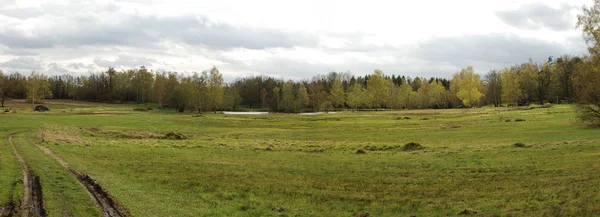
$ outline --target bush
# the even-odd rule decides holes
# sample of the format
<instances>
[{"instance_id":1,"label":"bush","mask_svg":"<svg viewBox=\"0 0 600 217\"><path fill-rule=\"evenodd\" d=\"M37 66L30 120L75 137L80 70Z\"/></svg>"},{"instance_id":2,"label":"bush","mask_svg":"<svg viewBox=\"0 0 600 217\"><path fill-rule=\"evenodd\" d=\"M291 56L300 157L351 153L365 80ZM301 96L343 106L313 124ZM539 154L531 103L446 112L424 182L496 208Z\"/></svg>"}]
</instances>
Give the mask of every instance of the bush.
<instances>
[{"instance_id":1,"label":"bush","mask_svg":"<svg viewBox=\"0 0 600 217\"><path fill-rule=\"evenodd\" d=\"M411 142L412 143L408 143L403 146L403 150L406 151L411 151L423 149L423 145L422 147L419 143Z\"/></svg>"},{"instance_id":2,"label":"bush","mask_svg":"<svg viewBox=\"0 0 600 217\"><path fill-rule=\"evenodd\" d=\"M515 122L523 122L527 120L524 119L515 119Z\"/></svg>"},{"instance_id":3,"label":"bush","mask_svg":"<svg viewBox=\"0 0 600 217\"><path fill-rule=\"evenodd\" d=\"M577 114L581 121L595 127L600 127L600 103L598 104L591 104L587 105L579 104L576 106L576 110Z\"/></svg>"}]
</instances>

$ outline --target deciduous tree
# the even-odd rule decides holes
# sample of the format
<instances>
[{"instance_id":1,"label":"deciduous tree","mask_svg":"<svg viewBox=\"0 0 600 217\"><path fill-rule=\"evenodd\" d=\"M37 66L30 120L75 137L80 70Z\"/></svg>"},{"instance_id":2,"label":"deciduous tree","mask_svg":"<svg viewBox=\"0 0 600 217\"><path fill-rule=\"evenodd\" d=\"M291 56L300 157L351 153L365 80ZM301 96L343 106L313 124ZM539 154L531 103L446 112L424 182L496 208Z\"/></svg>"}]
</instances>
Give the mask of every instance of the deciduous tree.
<instances>
[{"instance_id":1,"label":"deciduous tree","mask_svg":"<svg viewBox=\"0 0 600 217\"><path fill-rule=\"evenodd\" d=\"M45 99L51 97L51 92L47 76L36 72L32 72L30 76L28 77L27 82L27 101L32 103L32 108L35 103L41 103Z\"/></svg>"},{"instance_id":2,"label":"deciduous tree","mask_svg":"<svg viewBox=\"0 0 600 217\"><path fill-rule=\"evenodd\" d=\"M481 80L479 75L476 74L472 66L468 66L468 67L456 73L451 81L451 89L454 94L460 99L464 106L471 107L479 103L483 95L480 91Z\"/></svg>"}]
</instances>

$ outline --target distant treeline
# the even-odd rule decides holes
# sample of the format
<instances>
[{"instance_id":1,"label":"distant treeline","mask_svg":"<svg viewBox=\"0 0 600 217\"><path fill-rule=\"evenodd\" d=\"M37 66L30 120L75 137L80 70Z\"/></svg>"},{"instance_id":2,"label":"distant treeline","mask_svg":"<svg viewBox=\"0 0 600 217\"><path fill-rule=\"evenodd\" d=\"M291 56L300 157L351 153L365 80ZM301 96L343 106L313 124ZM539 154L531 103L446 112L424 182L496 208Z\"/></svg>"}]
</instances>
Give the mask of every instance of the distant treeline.
<instances>
[{"instance_id":1,"label":"distant treeline","mask_svg":"<svg viewBox=\"0 0 600 217\"><path fill-rule=\"evenodd\" d=\"M397 76L390 76L379 70L367 76L355 76L348 72L339 73L333 72L300 81L284 80L266 76L254 76L238 79L230 83L225 83L219 70L215 67L199 74L187 75L175 72L154 72L144 67L119 71L113 68L100 72L76 77L69 75L54 76L50 77L34 72L27 76L17 73L4 74L0 70L0 97L2 105L7 98L25 99L29 102L39 102L45 99L66 99L120 103L130 102L141 103L154 103L181 111L258 110L266 110L282 112L323 111L342 109L413 109L470 107L487 105L502 106L526 105L532 103L569 103L588 100L592 97L599 97L596 63L598 59L594 57L563 56L555 59L551 57L543 63L535 63L531 61L499 70L492 70L481 78L470 66L454 74L452 79Z\"/></svg>"}]
</instances>

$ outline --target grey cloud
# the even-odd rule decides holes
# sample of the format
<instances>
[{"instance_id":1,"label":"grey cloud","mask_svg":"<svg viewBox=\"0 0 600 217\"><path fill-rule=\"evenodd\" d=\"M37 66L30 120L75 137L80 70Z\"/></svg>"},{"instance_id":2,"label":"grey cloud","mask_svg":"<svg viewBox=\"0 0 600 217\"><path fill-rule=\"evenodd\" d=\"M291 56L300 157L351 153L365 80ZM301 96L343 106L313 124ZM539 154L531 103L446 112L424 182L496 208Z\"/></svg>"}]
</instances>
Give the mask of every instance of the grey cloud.
<instances>
[{"instance_id":1,"label":"grey cloud","mask_svg":"<svg viewBox=\"0 0 600 217\"><path fill-rule=\"evenodd\" d=\"M574 6L563 4L557 10L542 3L534 3L532 4L526 5L516 10L496 12L497 17L507 24L518 28L535 30L543 28L546 28L558 31L562 31L573 30L575 27L575 16L572 12Z\"/></svg>"},{"instance_id":2,"label":"grey cloud","mask_svg":"<svg viewBox=\"0 0 600 217\"><path fill-rule=\"evenodd\" d=\"M310 46L318 44L316 36L308 34L275 30L271 29L237 26L225 23L216 23L203 16L184 15L167 17L132 15L118 12L115 5L107 4L93 8L83 5L81 10L74 6L64 7L53 5L47 5L42 12L39 8L31 8L9 9L0 10L0 14L17 18L19 21L4 25L0 30L0 43L12 48L50 48L58 46L76 47L88 45L107 46L155 47L157 43L168 40L195 46L201 46L216 49L245 48L250 49L259 49L279 47ZM29 18L38 18L50 23L54 28L46 28L39 26L32 30L36 34L33 36L26 34L18 28L19 24Z\"/></svg>"},{"instance_id":3,"label":"grey cloud","mask_svg":"<svg viewBox=\"0 0 600 217\"><path fill-rule=\"evenodd\" d=\"M550 56L558 56L566 54L572 54L579 55L585 53L585 45L581 38L575 39L569 44L563 44L556 42L550 42L534 39L522 38L514 35L498 34L496 35L475 35L460 37L454 37L436 38L420 43L418 48L413 51L416 57L426 60L435 61L444 61L462 65L468 65L474 62L479 62L497 65L509 65L524 62L531 58L535 61L541 61L545 60Z\"/></svg>"},{"instance_id":4,"label":"grey cloud","mask_svg":"<svg viewBox=\"0 0 600 217\"><path fill-rule=\"evenodd\" d=\"M0 63L0 67L2 67L15 70L21 69L22 70L41 70L42 68L43 62L34 58L30 57L17 57L15 58L2 63Z\"/></svg>"},{"instance_id":5,"label":"grey cloud","mask_svg":"<svg viewBox=\"0 0 600 217\"><path fill-rule=\"evenodd\" d=\"M157 61L156 60L142 57L136 57L123 55L119 55L117 59L113 61L101 59L99 58L94 59L94 63L100 67L133 67L148 66L152 66L152 63L156 63Z\"/></svg>"},{"instance_id":6,"label":"grey cloud","mask_svg":"<svg viewBox=\"0 0 600 217\"><path fill-rule=\"evenodd\" d=\"M344 62L339 64L317 63L306 62L293 59L276 57L249 64L243 62L227 59L222 59L231 70L248 70L266 74L287 79L291 78L296 79L301 79L310 78L319 74L325 74L332 71L341 72L350 72L358 76L363 76L372 73L375 69L379 69L383 71L387 74L402 75L414 77L418 76L435 77L449 77L459 69L447 63L413 59L400 59L393 61L380 64L374 64L357 60Z\"/></svg>"},{"instance_id":7,"label":"grey cloud","mask_svg":"<svg viewBox=\"0 0 600 217\"><path fill-rule=\"evenodd\" d=\"M313 63L277 57L250 63L229 59L222 56L216 58L224 62L234 70L246 70L281 76L285 78L307 78L332 71L350 71L357 75L363 75L372 73L374 69L380 69L389 74L398 74L410 76L441 77L450 78L455 72L469 65L473 65L478 73L484 73L491 69L497 69L525 62L530 58L537 62L545 61L550 56L560 56L565 54L580 55L585 54L586 50L584 42L580 37L572 38L571 42L564 44L520 37L513 35L470 35L462 37L450 37L434 38L420 43L406 52L400 52L399 48L391 46L380 46L364 47L364 50L371 50L374 58L392 55L396 57L394 61L386 61L376 64L355 59L350 59L338 64L318 63ZM338 51L331 51L333 55Z\"/></svg>"},{"instance_id":8,"label":"grey cloud","mask_svg":"<svg viewBox=\"0 0 600 217\"><path fill-rule=\"evenodd\" d=\"M47 65L48 69L47 71L52 74L64 74L69 72L70 71L66 69L59 65L60 64L55 63L51 63Z\"/></svg>"},{"instance_id":9,"label":"grey cloud","mask_svg":"<svg viewBox=\"0 0 600 217\"><path fill-rule=\"evenodd\" d=\"M81 63L72 63L68 64L69 69L70 68L74 68L72 69L78 70L86 67L85 64Z\"/></svg>"}]
</instances>

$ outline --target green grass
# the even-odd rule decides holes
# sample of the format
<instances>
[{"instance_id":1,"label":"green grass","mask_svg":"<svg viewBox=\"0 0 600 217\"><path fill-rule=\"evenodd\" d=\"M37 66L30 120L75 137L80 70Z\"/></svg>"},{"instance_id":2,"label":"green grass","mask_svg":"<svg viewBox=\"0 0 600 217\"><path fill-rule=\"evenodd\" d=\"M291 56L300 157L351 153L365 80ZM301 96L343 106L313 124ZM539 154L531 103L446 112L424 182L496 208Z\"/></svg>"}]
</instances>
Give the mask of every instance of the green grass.
<instances>
[{"instance_id":1,"label":"green grass","mask_svg":"<svg viewBox=\"0 0 600 217\"><path fill-rule=\"evenodd\" d=\"M211 114L195 117L166 110L89 115L76 111L84 109L89 113L96 112L128 111L135 107L153 107L146 105L95 105L83 108L79 105L60 105L47 114L19 113L0 116L10 127L2 132L23 130L44 131L45 141L36 140L66 160L72 167L95 178L123 205L135 216L356 216L363 212L376 216L452 216L467 208L474 209L486 216L600 216L600 139L598 130L579 125L571 106L557 105L550 109L512 110L505 108L367 112L347 112L309 116L274 114L260 116ZM48 172L61 169L36 148L23 148L23 152L40 168L49 163ZM176 132L189 136L188 140L168 140L156 138L168 132ZM403 151L403 145L409 142L418 142L426 148L416 151ZM70 195L56 193L56 198L48 198L48 204ZM84 209L77 205L71 208L58 205L52 209ZM366 154L355 154L356 149L370 147ZM525 148L512 147L515 142L525 143ZM285 212L275 212L271 208L285 207ZM47 174L42 184L54 178Z\"/></svg>"},{"instance_id":2,"label":"green grass","mask_svg":"<svg viewBox=\"0 0 600 217\"><path fill-rule=\"evenodd\" d=\"M62 167L54 160L47 156L37 147L30 143L24 136L32 136L29 134L19 134L13 137L13 142L19 153L26 161L35 174L39 176L42 183L42 189L45 202L44 206L49 217L56 216L102 216L99 208L97 208L90 195L87 194L84 187L78 183L76 179L66 170Z\"/></svg>"},{"instance_id":3,"label":"green grass","mask_svg":"<svg viewBox=\"0 0 600 217\"><path fill-rule=\"evenodd\" d=\"M2 140L0 142L0 207L11 202L17 206L21 205L20 204L20 199L22 195L22 174L21 167L12 152L12 149L7 139L9 135L9 133L5 131L0 131L0 136Z\"/></svg>"}]
</instances>

